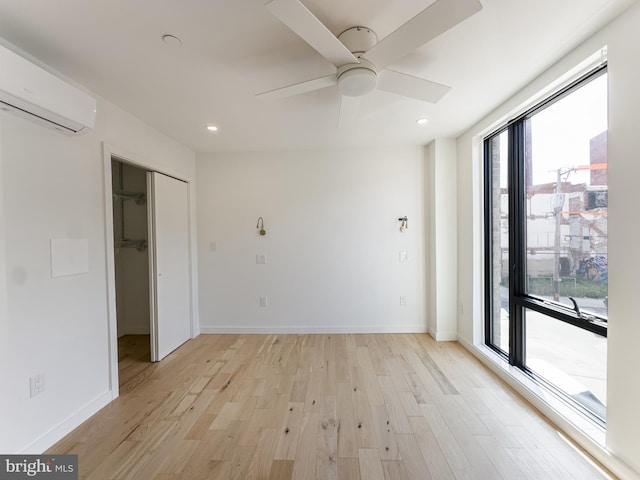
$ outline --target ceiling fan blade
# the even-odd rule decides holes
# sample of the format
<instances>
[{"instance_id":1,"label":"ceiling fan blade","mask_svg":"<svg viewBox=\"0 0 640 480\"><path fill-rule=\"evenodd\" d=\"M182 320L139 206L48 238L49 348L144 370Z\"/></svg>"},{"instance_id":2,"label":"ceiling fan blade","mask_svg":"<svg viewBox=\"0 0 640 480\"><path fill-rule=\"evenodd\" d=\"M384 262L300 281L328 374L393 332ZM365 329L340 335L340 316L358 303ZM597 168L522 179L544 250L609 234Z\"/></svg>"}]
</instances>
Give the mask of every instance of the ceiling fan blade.
<instances>
[{"instance_id":1,"label":"ceiling fan blade","mask_svg":"<svg viewBox=\"0 0 640 480\"><path fill-rule=\"evenodd\" d=\"M322 23L298 0L273 0L265 4L265 7L277 18L317 51L325 58L337 67L350 63L359 63L359 61L334 35L326 26Z\"/></svg>"},{"instance_id":2,"label":"ceiling fan blade","mask_svg":"<svg viewBox=\"0 0 640 480\"><path fill-rule=\"evenodd\" d=\"M482 9L482 6L478 0L438 0L383 39L366 52L363 56L375 65L378 71L396 62L405 56L456 25Z\"/></svg>"},{"instance_id":3,"label":"ceiling fan blade","mask_svg":"<svg viewBox=\"0 0 640 480\"><path fill-rule=\"evenodd\" d=\"M256 95L267 98L283 98L292 96L328 87L337 84L336 74L329 75L283 87L269 91L260 93Z\"/></svg>"},{"instance_id":4,"label":"ceiling fan blade","mask_svg":"<svg viewBox=\"0 0 640 480\"><path fill-rule=\"evenodd\" d=\"M451 88L451 87L410 75L388 69L386 69L378 75L378 89L399 95L419 99L431 103L437 103Z\"/></svg>"},{"instance_id":5,"label":"ceiling fan blade","mask_svg":"<svg viewBox=\"0 0 640 480\"><path fill-rule=\"evenodd\" d=\"M363 97L343 96L341 98L338 126L340 128L348 128L355 125L359 113L361 102Z\"/></svg>"}]
</instances>

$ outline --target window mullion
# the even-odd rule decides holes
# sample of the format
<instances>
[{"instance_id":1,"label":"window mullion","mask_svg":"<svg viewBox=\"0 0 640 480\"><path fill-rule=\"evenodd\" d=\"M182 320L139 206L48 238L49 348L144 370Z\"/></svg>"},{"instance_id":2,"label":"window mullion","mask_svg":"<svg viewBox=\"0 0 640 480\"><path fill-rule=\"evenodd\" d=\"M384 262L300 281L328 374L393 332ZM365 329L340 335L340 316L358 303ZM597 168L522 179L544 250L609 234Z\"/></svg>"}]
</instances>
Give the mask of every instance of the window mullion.
<instances>
[{"instance_id":1,"label":"window mullion","mask_svg":"<svg viewBox=\"0 0 640 480\"><path fill-rule=\"evenodd\" d=\"M521 119L509 126L509 151L508 155L509 173L509 182L508 186L509 194L509 262L510 268L509 283L510 332L511 330L509 364L520 367L524 366L525 358L525 342L524 309L518 299L525 291L526 272L523 267L526 263L526 237L525 233L526 203L524 196L524 181L525 131L524 124L525 120Z\"/></svg>"},{"instance_id":2,"label":"window mullion","mask_svg":"<svg viewBox=\"0 0 640 480\"><path fill-rule=\"evenodd\" d=\"M491 230L492 226L493 207L492 196L493 191L492 172L493 167L492 160L492 155L491 140L487 138L484 142L484 166L485 170L484 181L484 215L485 219L484 226L485 250L484 254L485 258L485 284L487 287L485 291L485 319L484 326L485 344L493 346L493 304L492 299L493 277L491 265L492 265L492 234Z\"/></svg>"}]
</instances>

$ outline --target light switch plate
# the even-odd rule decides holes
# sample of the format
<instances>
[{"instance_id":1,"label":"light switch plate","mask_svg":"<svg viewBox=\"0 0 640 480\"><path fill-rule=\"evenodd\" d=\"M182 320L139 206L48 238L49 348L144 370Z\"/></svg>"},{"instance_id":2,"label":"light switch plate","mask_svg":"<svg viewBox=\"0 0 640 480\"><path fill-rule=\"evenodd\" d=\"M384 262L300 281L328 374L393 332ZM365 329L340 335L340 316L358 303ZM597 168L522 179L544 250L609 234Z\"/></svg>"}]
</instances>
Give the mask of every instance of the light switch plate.
<instances>
[{"instance_id":1,"label":"light switch plate","mask_svg":"<svg viewBox=\"0 0 640 480\"><path fill-rule=\"evenodd\" d=\"M399 251L399 261L402 262L407 262L408 260L408 252L401 251L400 253Z\"/></svg>"},{"instance_id":2,"label":"light switch plate","mask_svg":"<svg viewBox=\"0 0 640 480\"><path fill-rule=\"evenodd\" d=\"M256 254L256 264L266 264L266 254L262 253L260 254Z\"/></svg>"}]
</instances>

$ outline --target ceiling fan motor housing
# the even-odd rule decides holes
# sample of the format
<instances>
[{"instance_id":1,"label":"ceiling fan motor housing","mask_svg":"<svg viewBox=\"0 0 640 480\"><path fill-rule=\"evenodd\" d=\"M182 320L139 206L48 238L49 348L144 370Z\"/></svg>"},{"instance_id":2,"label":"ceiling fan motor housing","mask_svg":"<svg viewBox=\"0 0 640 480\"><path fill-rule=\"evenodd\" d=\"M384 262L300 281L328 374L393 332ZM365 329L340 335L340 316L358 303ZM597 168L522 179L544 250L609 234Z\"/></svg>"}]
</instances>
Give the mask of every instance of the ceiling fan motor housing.
<instances>
[{"instance_id":1,"label":"ceiling fan motor housing","mask_svg":"<svg viewBox=\"0 0 640 480\"><path fill-rule=\"evenodd\" d=\"M338 68L337 77L338 87L341 94L346 96L357 97L363 96L369 93L375 89L377 85L377 73L373 64L365 59L361 58L362 55L377 43L377 36L370 28L358 26L350 28L341 33L338 38L349 50L355 56L360 60L360 63L343 65Z\"/></svg>"},{"instance_id":2,"label":"ceiling fan motor housing","mask_svg":"<svg viewBox=\"0 0 640 480\"><path fill-rule=\"evenodd\" d=\"M364 53L374 46L378 41L377 36L374 31L369 28L360 26L348 28L337 37L349 50L355 56L359 58Z\"/></svg>"}]
</instances>

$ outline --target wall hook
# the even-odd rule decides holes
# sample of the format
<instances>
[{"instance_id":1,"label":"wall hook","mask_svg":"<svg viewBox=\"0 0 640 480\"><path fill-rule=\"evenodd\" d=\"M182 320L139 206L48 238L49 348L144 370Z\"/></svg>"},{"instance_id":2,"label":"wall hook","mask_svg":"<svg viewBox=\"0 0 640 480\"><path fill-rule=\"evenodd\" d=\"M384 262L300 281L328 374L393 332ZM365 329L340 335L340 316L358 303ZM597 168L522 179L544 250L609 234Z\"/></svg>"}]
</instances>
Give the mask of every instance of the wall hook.
<instances>
[{"instance_id":1,"label":"wall hook","mask_svg":"<svg viewBox=\"0 0 640 480\"><path fill-rule=\"evenodd\" d=\"M256 228L260 229L258 233L262 236L266 235L266 231L264 228L264 221L262 217L259 217L258 220Z\"/></svg>"},{"instance_id":2,"label":"wall hook","mask_svg":"<svg viewBox=\"0 0 640 480\"><path fill-rule=\"evenodd\" d=\"M408 221L407 216L405 216L400 218L397 220L401 221L400 231L404 233L408 228Z\"/></svg>"}]
</instances>

